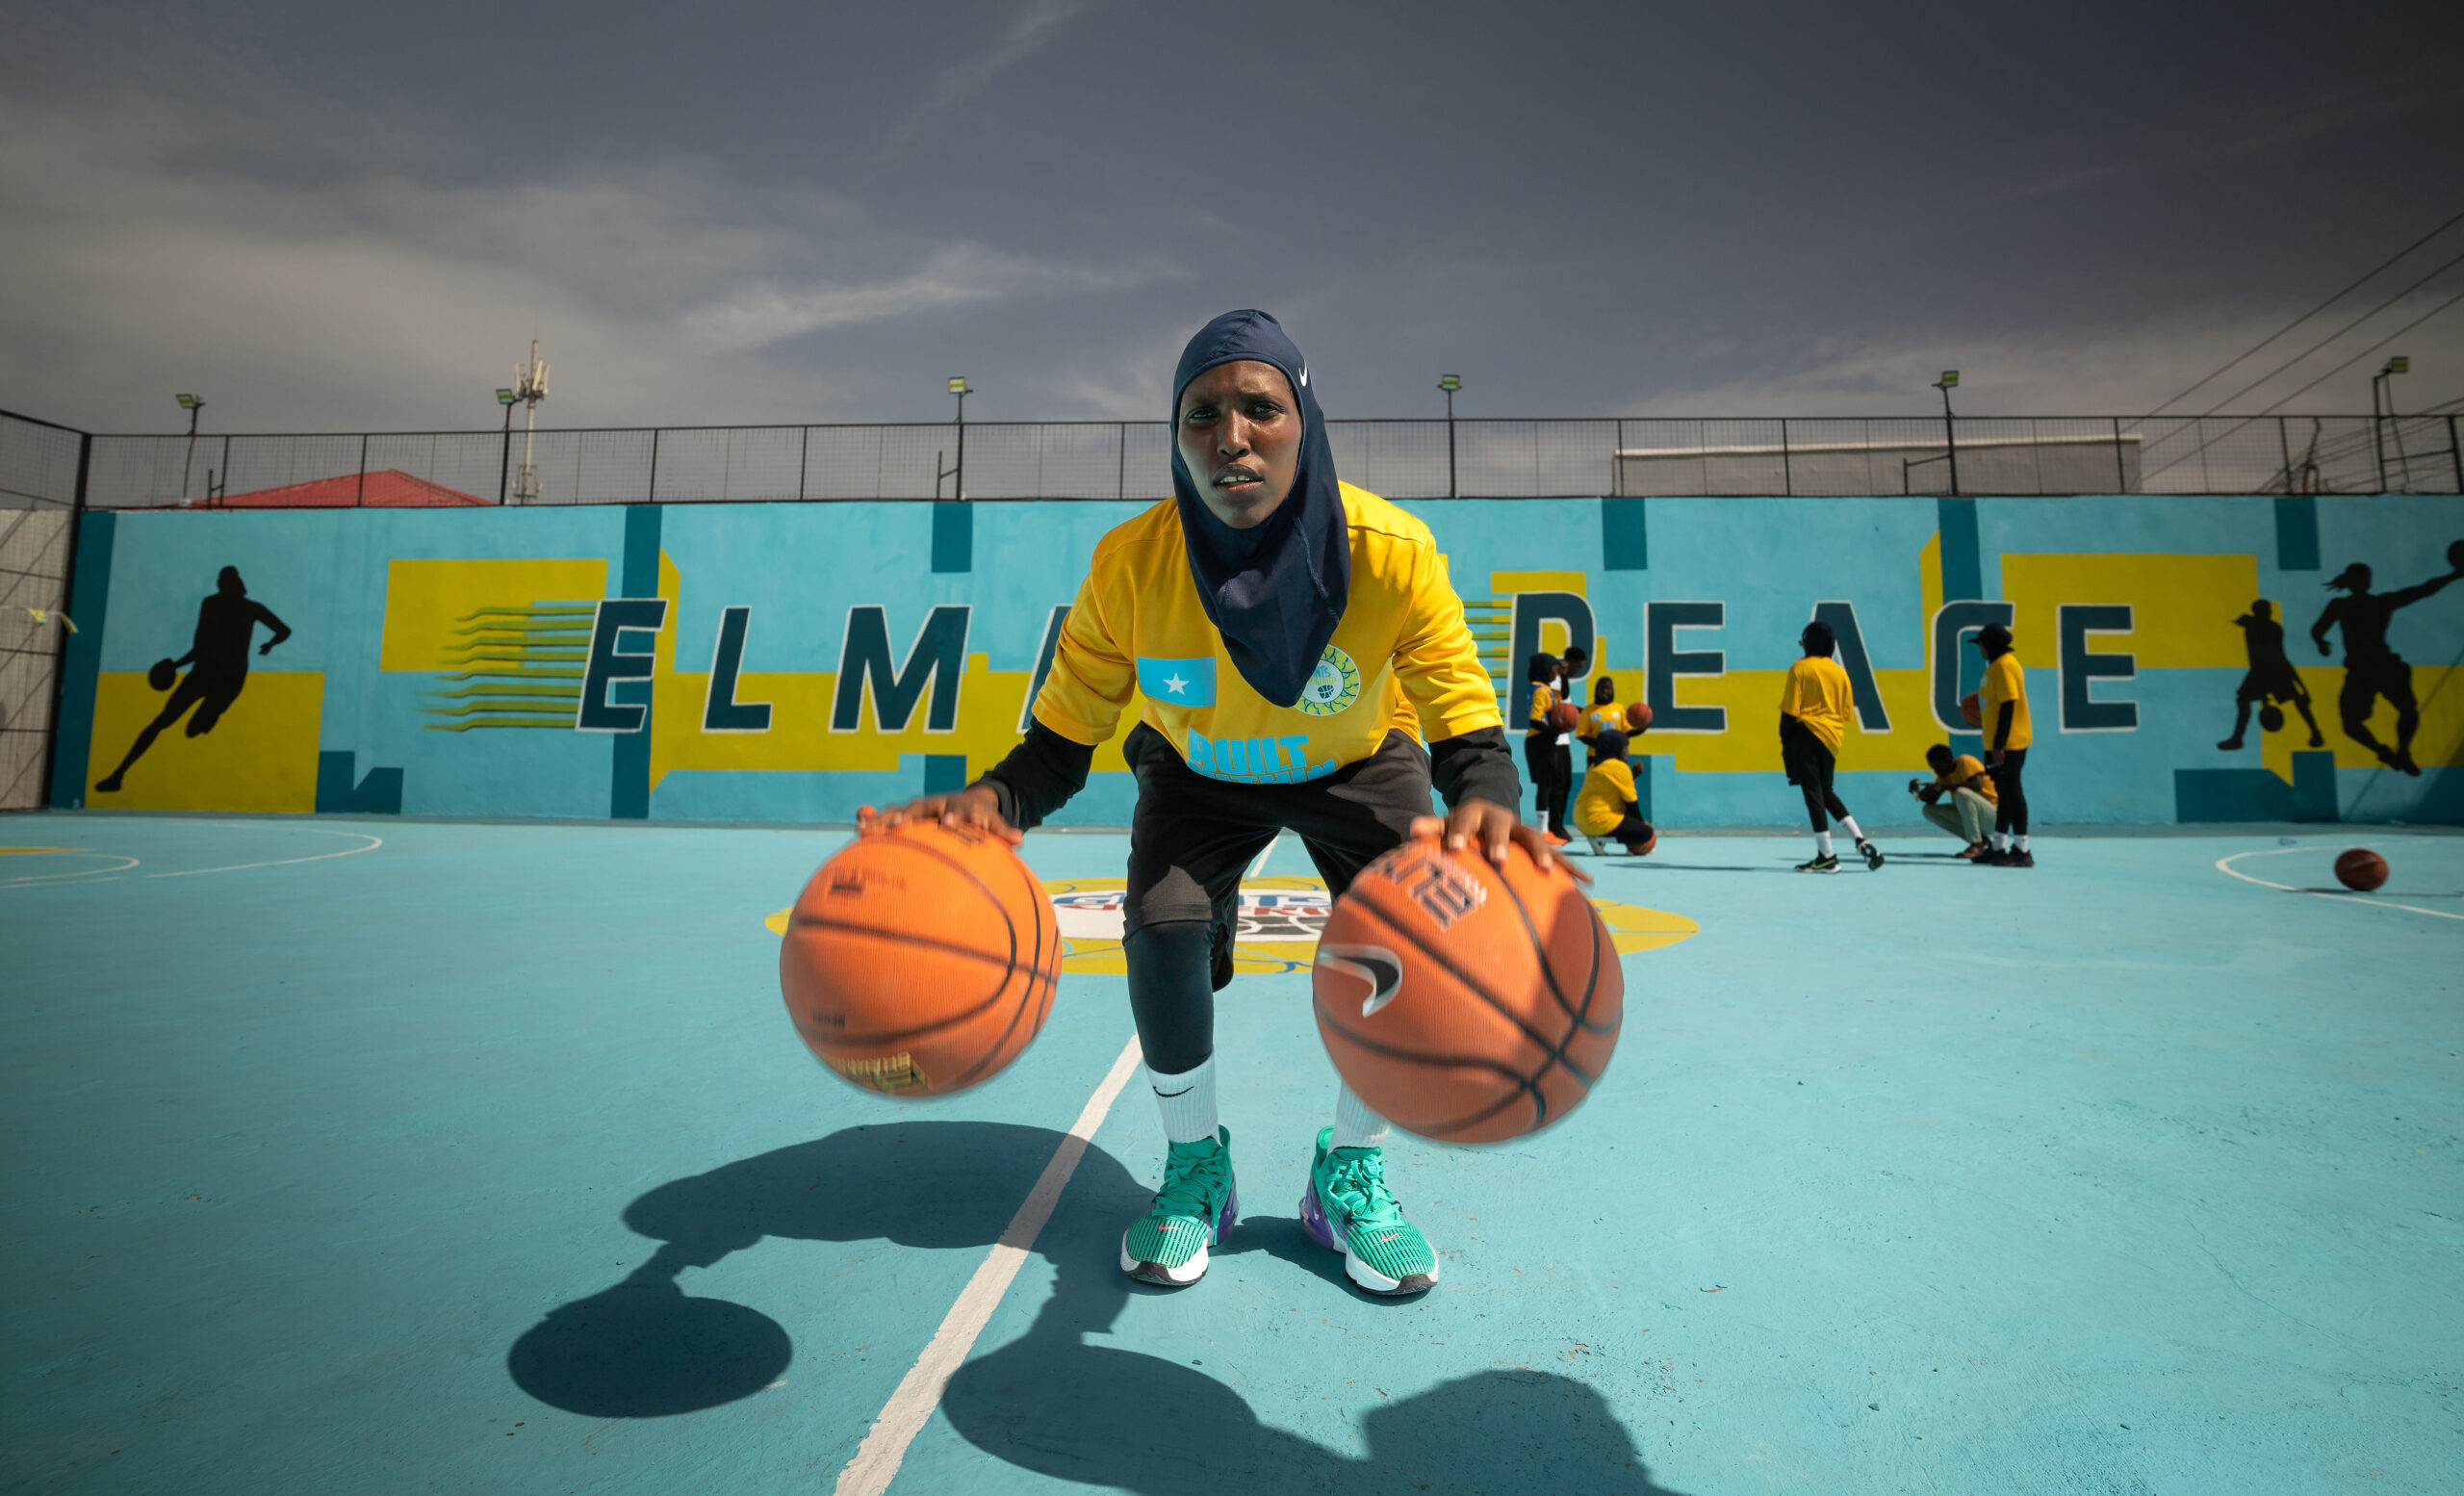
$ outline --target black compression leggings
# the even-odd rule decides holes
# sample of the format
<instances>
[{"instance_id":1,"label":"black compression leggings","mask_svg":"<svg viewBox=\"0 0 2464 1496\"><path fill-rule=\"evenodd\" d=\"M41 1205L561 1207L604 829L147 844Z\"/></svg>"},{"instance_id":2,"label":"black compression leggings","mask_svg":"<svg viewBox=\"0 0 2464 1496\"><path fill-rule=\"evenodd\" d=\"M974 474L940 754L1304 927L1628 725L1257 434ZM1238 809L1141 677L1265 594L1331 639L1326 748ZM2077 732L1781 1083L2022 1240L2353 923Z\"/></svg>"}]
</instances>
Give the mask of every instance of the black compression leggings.
<instances>
[{"instance_id":1,"label":"black compression leggings","mask_svg":"<svg viewBox=\"0 0 2464 1496\"><path fill-rule=\"evenodd\" d=\"M1813 831L1818 834L1829 830L1826 812L1830 817L1844 820L1849 818L1849 812L1827 781L1819 784L1808 783L1801 787Z\"/></svg>"},{"instance_id":2,"label":"black compression leggings","mask_svg":"<svg viewBox=\"0 0 2464 1496\"><path fill-rule=\"evenodd\" d=\"M1990 770L1998 793L1995 831L2020 836L2028 835L2028 809L2022 783L2022 772L2027 749L2005 750L2003 761Z\"/></svg>"},{"instance_id":3,"label":"black compression leggings","mask_svg":"<svg viewBox=\"0 0 2464 1496\"><path fill-rule=\"evenodd\" d=\"M1213 1055L1214 986L1212 979L1212 922L1208 920L1175 920L1143 925L1128 934L1124 943L1131 1006L1145 1063L1157 1074L1179 1074L1196 1067Z\"/></svg>"}]
</instances>

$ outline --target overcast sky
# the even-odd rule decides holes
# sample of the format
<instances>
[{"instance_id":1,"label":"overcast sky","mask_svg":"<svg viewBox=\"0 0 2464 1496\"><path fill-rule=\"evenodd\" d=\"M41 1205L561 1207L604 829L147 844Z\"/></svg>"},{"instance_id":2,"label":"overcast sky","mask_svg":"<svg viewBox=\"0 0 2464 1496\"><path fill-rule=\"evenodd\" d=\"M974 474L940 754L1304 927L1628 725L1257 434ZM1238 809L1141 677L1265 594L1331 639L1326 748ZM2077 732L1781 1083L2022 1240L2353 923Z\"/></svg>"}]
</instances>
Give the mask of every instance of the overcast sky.
<instances>
[{"instance_id":1,"label":"overcast sky","mask_svg":"<svg viewBox=\"0 0 2464 1496\"><path fill-rule=\"evenodd\" d=\"M0 405L96 429L175 429L174 391L205 394L208 430L487 427L535 325L554 369L542 425L946 419L948 374L974 381L969 418L1162 417L1179 344L1215 312L1258 304L1284 319L1335 416L1439 414L1438 374L1460 373L1463 415L1895 414L1937 409L1930 380L1957 366L1964 414L2128 413L2154 406L2464 207L2464 22L2454 2L2216 6L1325 4L1196 7L1064 0L854 6L78 3L0 12ZM2368 410L2370 373L2407 352L2401 409L2464 399L2464 305L2452 307L2287 405L2304 413ZM2202 410L2464 249L2463 224L2176 410ZM2229 409L2256 410L2464 289L2463 263Z\"/></svg>"}]
</instances>

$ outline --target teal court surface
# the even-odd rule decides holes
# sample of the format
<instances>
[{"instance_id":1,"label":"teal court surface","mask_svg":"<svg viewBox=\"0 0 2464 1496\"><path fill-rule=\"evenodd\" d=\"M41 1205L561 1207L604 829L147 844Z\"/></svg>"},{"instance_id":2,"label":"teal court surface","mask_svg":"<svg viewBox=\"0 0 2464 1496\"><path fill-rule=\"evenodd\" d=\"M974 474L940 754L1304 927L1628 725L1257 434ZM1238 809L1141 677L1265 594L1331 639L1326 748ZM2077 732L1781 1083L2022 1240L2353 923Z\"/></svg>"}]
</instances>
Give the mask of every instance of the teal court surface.
<instances>
[{"instance_id":1,"label":"teal court surface","mask_svg":"<svg viewBox=\"0 0 2464 1496\"><path fill-rule=\"evenodd\" d=\"M1007 1074L957 1098L904 1104L841 1084L794 1040L777 992L774 916L845 832L41 814L0 821L0 1123L6 1133L0 1489L49 1492L2452 1492L2464 1468L2463 838L2402 828L2269 828L2201 836L2039 837L2034 872L1970 868L1945 838L1890 837L1882 872L1796 876L1804 838L1666 836L1651 860L1585 859L1636 940L1617 1063L1588 1104L1544 1134L1487 1149L1395 1142L1389 1176L1445 1257L1439 1289L1409 1303L1359 1295L1295 1220L1311 1142L1335 1089L1296 964L1264 957L1223 995L1218 1053L1245 1216L1201 1284L1166 1295L1121 1277L1115 1244L1157 1174L1160 1127L1131 1067L1124 984L1097 955L1067 975L1046 1032ZM1034 836L1029 860L1077 895L1091 951L1123 838ZM2375 897L2327 892L2335 852L2377 846L2395 873ZM1257 872L1261 889L1302 890L1306 857L1287 838Z\"/></svg>"}]
</instances>

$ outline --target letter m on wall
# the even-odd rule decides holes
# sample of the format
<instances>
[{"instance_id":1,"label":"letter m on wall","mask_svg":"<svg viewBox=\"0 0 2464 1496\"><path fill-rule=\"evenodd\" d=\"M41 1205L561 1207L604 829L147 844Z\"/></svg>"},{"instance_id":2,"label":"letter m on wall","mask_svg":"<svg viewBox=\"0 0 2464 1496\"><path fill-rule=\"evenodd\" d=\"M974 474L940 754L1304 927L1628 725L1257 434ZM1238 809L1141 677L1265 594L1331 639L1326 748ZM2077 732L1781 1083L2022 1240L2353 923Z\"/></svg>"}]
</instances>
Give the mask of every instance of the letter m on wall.
<instances>
[{"instance_id":1,"label":"letter m on wall","mask_svg":"<svg viewBox=\"0 0 2464 1496\"><path fill-rule=\"evenodd\" d=\"M924 730L935 733L954 732L970 611L967 606L934 606L900 664L892 665L886 608L863 605L849 610L840 658L831 722L831 732L860 732L862 703L869 687L876 730L885 734L906 732L917 704L931 686Z\"/></svg>"}]
</instances>

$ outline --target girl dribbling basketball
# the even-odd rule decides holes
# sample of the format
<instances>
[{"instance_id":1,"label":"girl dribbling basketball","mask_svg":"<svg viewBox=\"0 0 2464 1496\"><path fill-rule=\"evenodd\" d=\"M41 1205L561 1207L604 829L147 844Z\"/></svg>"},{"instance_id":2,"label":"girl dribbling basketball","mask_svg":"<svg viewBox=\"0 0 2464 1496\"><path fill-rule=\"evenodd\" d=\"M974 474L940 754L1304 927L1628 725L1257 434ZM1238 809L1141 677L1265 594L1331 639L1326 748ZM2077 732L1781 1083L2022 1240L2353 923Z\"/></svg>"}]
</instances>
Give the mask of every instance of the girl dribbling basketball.
<instances>
[{"instance_id":1,"label":"girl dribbling basketball","mask_svg":"<svg viewBox=\"0 0 2464 1496\"><path fill-rule=\"evenodd\" d=\"M1520 790L1493 689L1428 528L1380 498L1339 481L1305 362L1270 315L1246 309L1213 320L1185 348L1174 380L1174 497L1113 530L1098 544L1020 745L971 787L868 819L868 829L930 815L1012 836L1039 824L1085 785L1094 745L1112 736L1134 691L1146 702L1122 749L1138 780L1124 918L1130 1001L1168 1146L1161 1189L1121 1238L1120 1267L1135 1278L1174 1286L1195 1282L1239 1212L1227 1130L1218 1121L1213 1064L1213 993L1229 982L1239 878L1283 830L1298 835L1332 893L1409 836L1443 833L1449 846L1502 862L1512 839L1545 869L1555 861L1546 838L1517 821ZM1349 1277L1373 1293L1414 1293L1436 1283L1439 1260L1384 1182L1385 1122L1348 1089L1339 1089L1332 1125L1321 1129L1301 1214L1322 1246L1344 1253ZM1429 813L1432 784L1450 809L1443 823Z\"/></svg>"}]
</instances>

